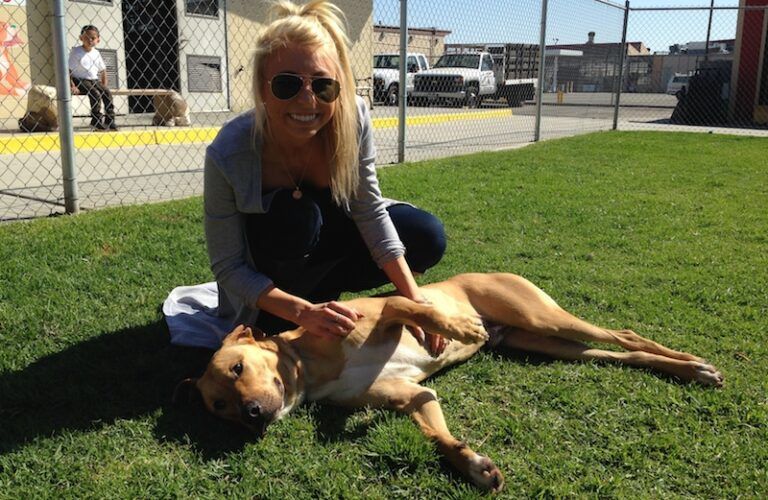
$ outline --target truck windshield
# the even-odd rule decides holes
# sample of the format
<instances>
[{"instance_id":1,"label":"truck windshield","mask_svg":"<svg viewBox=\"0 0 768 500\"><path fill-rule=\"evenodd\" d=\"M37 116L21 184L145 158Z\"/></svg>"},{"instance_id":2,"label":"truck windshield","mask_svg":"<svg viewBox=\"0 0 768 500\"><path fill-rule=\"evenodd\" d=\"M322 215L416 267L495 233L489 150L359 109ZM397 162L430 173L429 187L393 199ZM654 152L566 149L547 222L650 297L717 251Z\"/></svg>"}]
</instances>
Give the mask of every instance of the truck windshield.
<instances>
[{"instance_id":1,"label":"truck windshield","mask_svg":"<svg viewBox=\"0 0 768 500\"><path fill-rule=\"evenodd\" d=\"M436 64L435 63L434 68L447 67L454 67L475 68L479 67L480 54L447 54L440 57Z\"/></svg>"},{"instance_id":2,"label":"truck windshield","mask_svg":"<svg viewBox=\"0 0 768 500\"><path fill-rule=\"evenodd\" d=\"M381 69L399 69L399 55L374 55L374 67Z\"/></svg>"}]
</instances>

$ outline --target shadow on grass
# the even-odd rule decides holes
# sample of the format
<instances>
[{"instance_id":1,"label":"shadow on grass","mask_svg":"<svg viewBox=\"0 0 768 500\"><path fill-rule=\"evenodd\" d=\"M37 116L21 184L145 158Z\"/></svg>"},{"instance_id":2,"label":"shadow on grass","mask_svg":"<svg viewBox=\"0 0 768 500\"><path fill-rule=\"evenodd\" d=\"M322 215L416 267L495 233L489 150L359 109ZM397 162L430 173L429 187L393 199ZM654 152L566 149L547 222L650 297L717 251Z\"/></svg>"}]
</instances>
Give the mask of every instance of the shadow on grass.
<instances>
[{"instance_id":1,"label":"shadow on grass","mask_svg":"<svg viewBox=\"0 0 768 500\"><path fill-rule=\"evenodd\" d=\"M0 374L0 453L10 452L39 437L48 437L64 431L97 429L118 420L142 417L162 409L156 431L159 439L186 441L191 439L209 456L237 447L244 442L243 436L223 428L219 421L212 425L213 418L204 412L174 407L171 402L174 387L182 378L201 374L211 355L210 350L177 347L169 344L167 328L163 319L145 326L107 333L36 361L21 371ZM212 428L217 435L208 437Z\"/></svg>"},{"instance_id":2,"label":"shadow on grass","mask_svg":"<svg viewBox=\"0 0 768 500\"><path fill-rule=\"evenodd\" d=\"M214 458L226 453L239 450L255 438L240 426L222 421L205 412L201 405L173 406L172 395L176 384L185 377L201 375L211 355L211 350L177 347L169 344L167 328L163 319L144 326L105 334L41 359L22 370L0 375L0 453L10 452L39 437L48 437L67 430L88 430L102 427L120 419L139 418L159 411L154 432L158 440L192 444L205 458ZM355 440L365 435L371 425L363 423L348 428L350 415L359 410L314 404L310 411L316 423L316 432L321 441ZM500 361L534 366L553 362L548 356L502 349L490 353ZM674 379L656 372L649 372L667 380Z\"/></svg>"}]
</instances>

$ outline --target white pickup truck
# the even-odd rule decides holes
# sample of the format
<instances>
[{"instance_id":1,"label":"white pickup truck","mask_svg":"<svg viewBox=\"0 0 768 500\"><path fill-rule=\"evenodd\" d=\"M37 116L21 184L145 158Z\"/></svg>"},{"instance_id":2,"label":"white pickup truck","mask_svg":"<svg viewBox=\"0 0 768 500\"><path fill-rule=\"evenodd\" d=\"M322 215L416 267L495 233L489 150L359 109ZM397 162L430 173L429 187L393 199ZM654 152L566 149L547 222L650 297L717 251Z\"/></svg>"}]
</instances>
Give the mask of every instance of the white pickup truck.
<instances>
[{"instance_id":1,"label":"white pickup truck","mask_svg":"<svg viewBox=\"0 0 768 500\"><path fill-rule=\"evenodd\" d=\"M414 104L423 105L440 101L446 101L469 107L477 107L486 99L501 99L506 101L509 106L520 106L524 101L533 99L537 83L538 64L537 55L537 46L518 44L505 44L501 45L484 46L495 52L482 51L478 52L461 51L443 54L431 70L421 72L414 76L414 88L411 96Z\"/></svg>"},{"instance_id":2,"label":"white pickup truck","mask_svg":"<svg viewBox=\"0 0 768 500\"><path fill-rule=\"evenodd\" d=\"M378 102L383 102L387 105L398 105L400 77L399 69L400 57L396 52L391 54L378 54L374 56L373 86L374 92L374 100ZM416 73L429 69L429 64L425 55L420 53L407 53L406 66L407 71L406 80L406 85L407 97L413 89L413 78Z\"/></svg>"}]
</instances>

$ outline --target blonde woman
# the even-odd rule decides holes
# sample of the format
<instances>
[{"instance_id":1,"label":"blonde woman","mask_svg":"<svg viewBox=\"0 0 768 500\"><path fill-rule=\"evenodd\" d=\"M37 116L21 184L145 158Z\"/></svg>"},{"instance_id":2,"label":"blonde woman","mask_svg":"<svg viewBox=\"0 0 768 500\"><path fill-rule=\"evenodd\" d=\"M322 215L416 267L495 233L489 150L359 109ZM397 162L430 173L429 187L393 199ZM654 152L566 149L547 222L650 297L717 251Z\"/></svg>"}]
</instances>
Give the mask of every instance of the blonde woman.
<instances>
[{"instance_id":1,"label":"blonde woman","mask_svg":"<svg viewBox=\"0 0 768 500\"><path fill-rule=\"evenodd\" d=\"M204 198L206 239L212 268L218 285L218 315L231 319L231 326L242 323L255 325L270 335L300 325L313 334L330 338L349 334L360 314L335 301L343 291L361 291L391 282L401 294L415 300L423 300L411 269L421 273L440 261L446 244L442 223L434 216L412 206L383 199L376 176L372 125L366 105L356 94L341 10L325 0L313 0L302 6L283 0L272 5L272 20L257 37L253 69L254 110L226 123L206 153ZM432 353L440 353L444 346L440 337L427 335L424 342Z\"/></svg>"}]
</instances>

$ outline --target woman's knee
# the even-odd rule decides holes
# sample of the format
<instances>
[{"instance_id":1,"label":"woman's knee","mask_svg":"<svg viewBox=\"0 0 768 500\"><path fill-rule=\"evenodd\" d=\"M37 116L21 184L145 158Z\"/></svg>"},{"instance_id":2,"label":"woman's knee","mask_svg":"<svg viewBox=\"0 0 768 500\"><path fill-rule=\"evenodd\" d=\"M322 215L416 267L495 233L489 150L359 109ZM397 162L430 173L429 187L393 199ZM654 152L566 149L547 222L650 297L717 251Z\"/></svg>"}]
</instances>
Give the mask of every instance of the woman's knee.
<instances>
[{"instance_id":1,"label":"woman's knee","mask_svg":"<svg viewBox=\"0 0 768 500\"><path fill-rule=\"evenodd\" d=\"M406 249L406 259L413 270L417 272L423 272L432 267L440 261L446 249L447 241L444 227L440 219L428 212L406 205L396 205L389 208L391 218Z\"/></svg>"}]
</instances>

